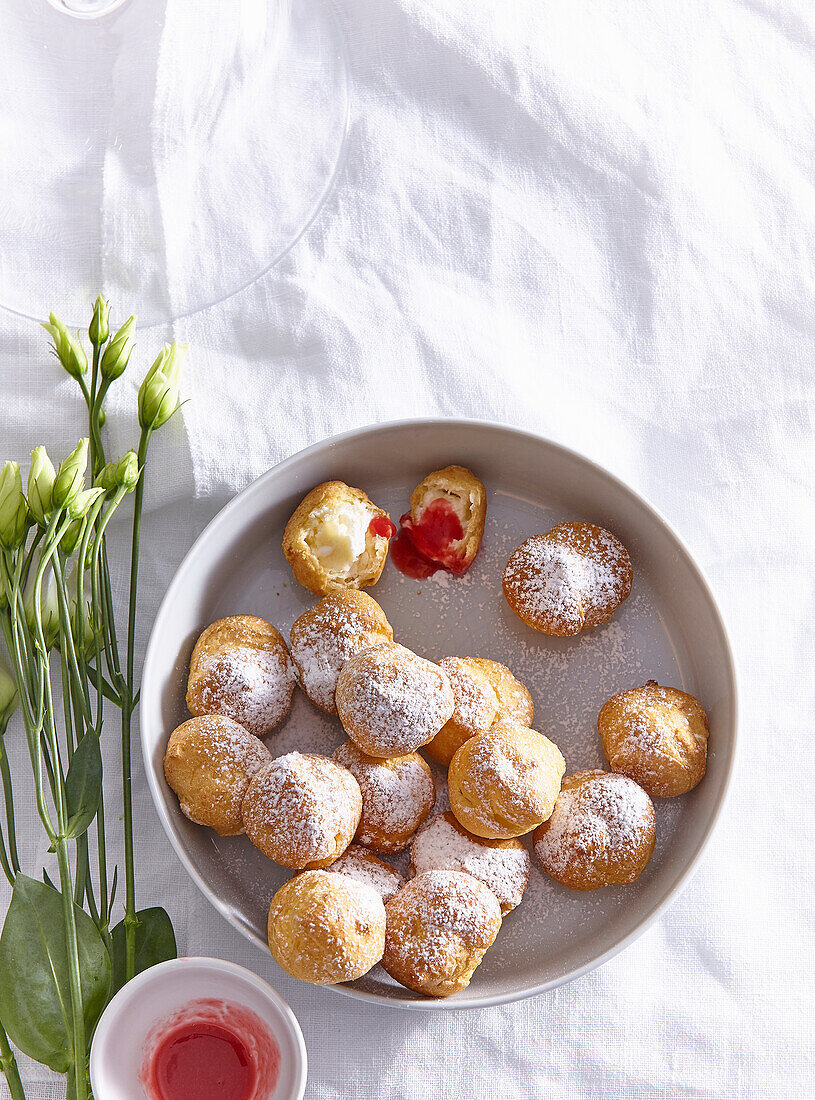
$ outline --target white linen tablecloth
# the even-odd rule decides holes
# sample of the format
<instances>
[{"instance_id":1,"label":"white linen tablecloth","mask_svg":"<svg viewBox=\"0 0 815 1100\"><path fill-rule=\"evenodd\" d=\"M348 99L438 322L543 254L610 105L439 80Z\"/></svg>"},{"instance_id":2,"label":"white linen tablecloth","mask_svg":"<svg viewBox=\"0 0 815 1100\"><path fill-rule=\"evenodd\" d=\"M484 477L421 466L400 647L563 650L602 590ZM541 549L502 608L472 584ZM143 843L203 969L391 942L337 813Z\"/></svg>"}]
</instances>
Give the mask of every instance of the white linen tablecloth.
<instances>
[{"instance_id":1,"label":"white linen tablecloth","mask_svg":"<svg viewBox=\"0 0 815 1100\"><path fill-rule=\"evenodd\" d=\"M161 340L175 336L191 343L183 416L156 438L143 543L140 646L175 567L200 529L229 496L266 468L311 442L366 422L420 415L473 416L529 428L586 453L645 494L676 526L712 582L730 629L741 674L741 747L727 808L698 872L667 915L604 968L546 996L478 1012L415 1014L356 1003L276 975L273 980L300 1018L310 1053L310 1100L567 1097L582 1100L814 1097L812 1023L815 677L813 673L815 502L815 10L804 0L502 0L339 0L355 81L348 155L334 193L311 229L272 274L228 302L164 330L147 331L114 400L132 418L134 387ZM75 389L47 359L42 330L0 311L0 456L24 460L36 441L60 455L82 430ZM184 953L221 955L272 975L271 963L215 914L184 874L154 814L136 749L139 904L167 904ZM62 1095L52 1078L26 1061L31 1100ZM28 849L29 868L36 874L44 851Z\"/></svg>"}]
</instances>

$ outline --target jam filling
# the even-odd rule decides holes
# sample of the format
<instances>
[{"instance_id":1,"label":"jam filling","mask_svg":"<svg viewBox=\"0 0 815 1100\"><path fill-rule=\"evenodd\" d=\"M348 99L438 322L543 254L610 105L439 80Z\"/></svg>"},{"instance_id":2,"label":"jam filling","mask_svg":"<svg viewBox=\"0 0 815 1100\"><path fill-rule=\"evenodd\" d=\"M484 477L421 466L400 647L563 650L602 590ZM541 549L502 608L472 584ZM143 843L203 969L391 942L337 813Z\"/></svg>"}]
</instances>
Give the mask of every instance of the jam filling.
<instances>
[{"instance_id":1,"label":"jam filling","mask_svg":"<svg viewBox=\"0 0 815 1100\"><path fill-rule=\"evenodd\" d=\"M424 509L418 522L413 521L409 512L401 517L401 529L391 544L390 555L393 562L403 574L416 579L424 579L431 576L441 567L454 574L463 574L470 566L462 557L458 544L465 534L459 515L448 500L437 498Z\"/></svg>"},{"instance_id":2,"label":"jam filling","mask_svg":"<svg viewBox=\"0 0 815 1100\"><path fill-rule=\"evenodd\" d=\"M376 515L371 520L368 527L369 534L374 537L384 537L390 539L396 534L397 529L388 516Z\"/></svg>"},{"instance_id":3,"label":"jam filling","mask_svg":"<svg viewBox=\"0 0 815 1100\"><path fill-rule=\"evenodd\" d=\"M399 571L408 577L415 579L426 579L434 574L440 568L438 564L431 562L417 551L408 531L403 527L390 543L390 559Z\"/></svg>"}]
</instances>

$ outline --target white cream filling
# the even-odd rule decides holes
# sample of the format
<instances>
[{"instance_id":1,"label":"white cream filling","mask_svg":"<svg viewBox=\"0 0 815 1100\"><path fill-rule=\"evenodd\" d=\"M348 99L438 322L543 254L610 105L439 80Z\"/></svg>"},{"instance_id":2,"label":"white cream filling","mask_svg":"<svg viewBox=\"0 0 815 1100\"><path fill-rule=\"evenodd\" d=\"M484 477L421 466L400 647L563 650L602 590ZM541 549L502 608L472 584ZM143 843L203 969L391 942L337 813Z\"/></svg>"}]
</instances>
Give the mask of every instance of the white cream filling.
<instances>
[{"instance_id":1,"label":"white cream filling","mask_svg":"<svg viewBox=\"0 0 815 1100\"><path fill-rule=\"evenodd\" d=\"M360 502L348 502L341 505L317 509L311 516L305 541L324 569L333 574L347 574L366 553L368 529L373 513L366 505Z\"/></svg>"}]
</instances>

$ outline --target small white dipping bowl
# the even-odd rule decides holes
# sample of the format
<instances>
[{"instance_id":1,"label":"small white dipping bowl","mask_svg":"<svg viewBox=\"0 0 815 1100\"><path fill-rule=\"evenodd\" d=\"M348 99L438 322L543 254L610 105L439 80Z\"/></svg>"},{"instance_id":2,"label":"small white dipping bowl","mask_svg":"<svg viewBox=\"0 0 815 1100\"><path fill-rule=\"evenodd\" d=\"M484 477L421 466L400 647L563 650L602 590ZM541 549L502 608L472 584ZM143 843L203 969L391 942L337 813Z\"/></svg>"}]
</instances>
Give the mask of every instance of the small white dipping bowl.
<instances>
[{"instance_id":1,"label":"small white dipping bowl","mask_svg":"<svg viewBox=\"0 0 815 1100\"><path fill-rule=\"evenodd\" d=\"M268 1026L280 1048L280 1075L270 1100L302 1100L307 1076L307 1057L305 1043L298 1021L289 1007L269 985L253 973L235 964L212 958L190 957L161 963L140 974L119 991L103 1013L93 1040L90 1057L91 1086L97 1100L139 1100L147 1096L138 1076L143 1063L145 1040L155 1025L199 998L214 998L235 1002L253 1011Z\"/></svg>"}]
</instances>

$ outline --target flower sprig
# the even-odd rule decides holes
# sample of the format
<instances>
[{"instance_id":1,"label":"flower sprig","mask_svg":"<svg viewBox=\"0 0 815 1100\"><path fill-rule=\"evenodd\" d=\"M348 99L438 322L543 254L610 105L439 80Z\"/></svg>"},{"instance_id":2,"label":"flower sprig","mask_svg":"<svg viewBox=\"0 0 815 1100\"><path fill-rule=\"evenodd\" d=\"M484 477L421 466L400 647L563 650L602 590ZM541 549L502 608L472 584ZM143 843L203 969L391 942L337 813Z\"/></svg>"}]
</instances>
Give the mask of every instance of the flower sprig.
<instances>
[{"instance_id":1,"label":"flower sprig","mask_svg":"<svg viewBox=\"0 0 815 1100\"><path fill-rule=\"evenodd\" d=\"M0 939L0 1065L14 1100L25 1096L11 1045L68 1076L68 1095L84 1100L91 1095L86 1062L93 1028L110 996L139 969L175 954L173 927L164 909L137 910L131 788L131 721L138 700L134 657L141 513L150 439L180 408L181 369L186 346L166 344L148 371L138 391L139 445L117 460L107 461L103 437L106 393L127 368L134 348L135 318L131 317L111 336L108 304L99 296L88 329L90 362L80 339L52 314L46 324L57 360L82 391L88 414L88 433L56 466L42 445L33 449L25 490L19 464L9 460L0 470L0 619L8 660L0 653L0 783L5 804L0 820L0 868L14 888ZM3 742L7 727L18 712L25 731L39 817L57 864L56 885L44 869L42 880L21 871L16 840L13 778ZM123 920L111 925L117 889L117 867L109 874L100 742L109 705L119 713L125 892ZM125 643L119 644L105 534L114 513L128 496L133 497L129 596ZM61 709L53 680L61 687Z\"/></svg>"}]
</instances>

